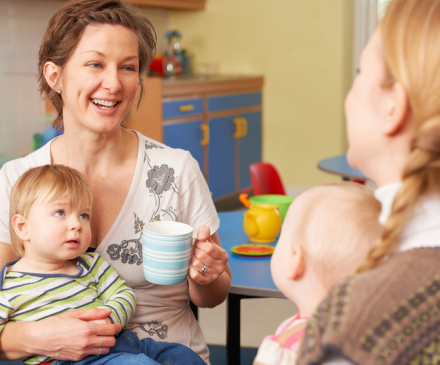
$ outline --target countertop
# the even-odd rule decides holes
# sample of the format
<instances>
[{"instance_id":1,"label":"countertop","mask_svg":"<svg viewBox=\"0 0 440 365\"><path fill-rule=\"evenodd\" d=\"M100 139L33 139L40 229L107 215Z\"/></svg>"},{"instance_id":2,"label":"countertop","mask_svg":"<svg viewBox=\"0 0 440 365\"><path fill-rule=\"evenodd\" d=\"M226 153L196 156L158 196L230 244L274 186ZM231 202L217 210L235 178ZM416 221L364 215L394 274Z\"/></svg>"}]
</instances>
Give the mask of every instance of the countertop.
<instances>
[{"instance_id":1,"label":"countertop","mask_svg":"<svg viewBox=\"0 0 440 365\"><path fill-rule=\"evenodd\" d=\"M262 87L264 83L264 77L261 75L226 75L211 75L207 76L187 75L162 79L162 97L169 97L201 93L220 92L225 91L249 89L258 89Z\"/></svg>"}]
</instances>

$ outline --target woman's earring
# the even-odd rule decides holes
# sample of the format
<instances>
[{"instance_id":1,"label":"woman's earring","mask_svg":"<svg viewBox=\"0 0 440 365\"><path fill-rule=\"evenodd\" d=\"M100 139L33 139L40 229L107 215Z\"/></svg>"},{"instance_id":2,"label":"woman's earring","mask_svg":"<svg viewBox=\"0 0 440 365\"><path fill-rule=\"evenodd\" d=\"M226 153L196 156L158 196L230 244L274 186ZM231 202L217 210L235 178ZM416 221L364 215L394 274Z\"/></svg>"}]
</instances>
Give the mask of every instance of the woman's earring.
<instances>
[{"instance_id":1,"label":"woman's earring","mask_svg":"<svg viewBox=\"0 0 440 365\"><path fill-rule=\"evenodd\" d=\"M61 94L61 89L58 89L57 92L59 94Z\"/></svg>"}]
</instances>

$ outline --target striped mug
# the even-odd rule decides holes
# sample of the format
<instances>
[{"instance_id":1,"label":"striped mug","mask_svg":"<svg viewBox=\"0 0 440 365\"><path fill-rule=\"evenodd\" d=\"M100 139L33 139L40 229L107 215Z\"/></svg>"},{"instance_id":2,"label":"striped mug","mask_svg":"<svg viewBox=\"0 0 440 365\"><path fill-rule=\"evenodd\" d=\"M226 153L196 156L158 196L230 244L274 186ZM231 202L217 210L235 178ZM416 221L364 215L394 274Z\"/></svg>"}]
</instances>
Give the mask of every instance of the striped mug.
<instances>
[{"instance_id":1,"label":"striped mug","mask_svg":"<svg viewBox=\"0 0 440 365\"><path fill-rule=\"evenodd\" d=\"M152 283L164 285L178 284L182 282L186 279L190 262L193 239L193 228L187 224L171 221L158 221L147 223L143 228L142 242L143 248L143 265L144 275L147 280Z\"/></svg>"}]
</instances>

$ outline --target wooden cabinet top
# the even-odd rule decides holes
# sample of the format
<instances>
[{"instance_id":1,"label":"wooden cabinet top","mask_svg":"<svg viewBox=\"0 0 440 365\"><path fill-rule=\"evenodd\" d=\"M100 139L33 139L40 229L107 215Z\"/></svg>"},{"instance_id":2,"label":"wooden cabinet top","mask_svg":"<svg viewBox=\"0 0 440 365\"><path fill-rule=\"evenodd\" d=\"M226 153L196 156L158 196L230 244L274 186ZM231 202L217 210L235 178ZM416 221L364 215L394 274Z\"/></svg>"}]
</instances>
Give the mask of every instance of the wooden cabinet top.
<instances>
[{"instance_id":1,"label":"wooden cabinet top","mask_svg":"<svg viewBox=\"0 0 440 365\"><path fill-rule=\"evenodd\" d=\"M205 7L206 0L124 0L128 3L134 5L147 7L167 9L188 10L203 10ZM65 0L51 0L54 1L67 1Z\"/></svg>"},{"instance_id":2,"label":"wooden cabinet top","mask_svg":"<svg viewBox=\"0 0 440 365\"><path fill-rule=\"evenodd\" d=\"M191 95L195 94L232 92L244 90L261 89L264 82L264 77L260 75L239 76L233 75L216 75L212 76L183 76L175 78L162 79L162 98L170 97Z\"/></svg>"},{"instance_id":3,"label":"wooden cabinet top","mask_svg":"<svg viewBox=\"0 0 440 365\"><path fill-rule=\"evenodd\" d=\"M190 10L202 10L205 8L205 4L206 0L126 0L130 3L134 5L141 6L159 8L171 9Z\"/></svg>"}]
</instances>

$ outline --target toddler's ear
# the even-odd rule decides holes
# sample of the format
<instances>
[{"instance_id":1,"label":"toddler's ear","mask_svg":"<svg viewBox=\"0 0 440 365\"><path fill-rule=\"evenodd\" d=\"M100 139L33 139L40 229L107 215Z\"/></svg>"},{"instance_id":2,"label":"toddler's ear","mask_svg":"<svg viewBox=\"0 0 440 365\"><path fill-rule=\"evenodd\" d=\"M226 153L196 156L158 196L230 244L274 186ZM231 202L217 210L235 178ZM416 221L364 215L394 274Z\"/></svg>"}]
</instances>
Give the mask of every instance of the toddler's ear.
<instances>
[{"instance_id":1,"label":"toddler's ear","mask_svg":"<svg viewBox=\"0 0 440 365\"><path fill-rule=\"evenodd\" d=\"M300 245L295 244L292 248L292 252L291 256L289 260L289 264L287 276L289 280L294 280L292 281L300 280L303 276L305 272L306 268L304 250Z\"/></svg>"},{"instance_id":2,"label":"toddler's ear","mask_svg":"<svg viewBox=\"0 0 440 365\"><path fill-rule=\"evenodd\" d=\"M18 214L17 214L13 217L12 222L15 232L19 238L23 241L28 241L30 236L28 231L27 230L27 220L22 215Z\"/></svg>"}]
</instances>

